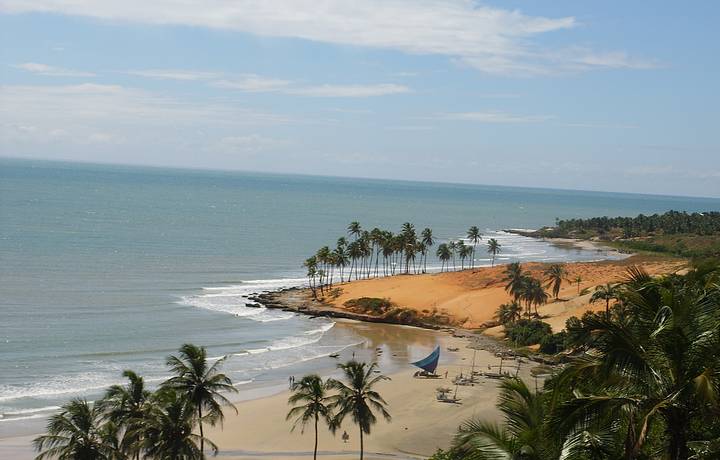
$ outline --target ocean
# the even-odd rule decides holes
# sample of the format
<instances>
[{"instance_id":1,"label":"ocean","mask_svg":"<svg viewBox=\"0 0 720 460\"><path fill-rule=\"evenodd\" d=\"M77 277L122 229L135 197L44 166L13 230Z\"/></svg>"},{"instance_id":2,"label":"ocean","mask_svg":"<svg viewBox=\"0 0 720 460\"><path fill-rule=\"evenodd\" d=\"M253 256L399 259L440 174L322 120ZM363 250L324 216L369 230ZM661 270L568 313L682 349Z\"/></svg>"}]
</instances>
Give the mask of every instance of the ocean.
<instances>
[{"instance_id":1,"label":"ocean","mask_svg":"<svg viewBox=\"0 0 720 460\"><path fill-rule=\"evenodd\" d=\"M304 284L302 261L322 245L333 245L350 221L359 221L365 228L380 227L397 231L403 222L413 222L418 230L429 226L440 240L461 237L472 224L504 245L498 263L514 260L569 261L617 257L613 253L554 247L547 243L503 232L507 228L534 228L553 224L556 218L629 215L677 210L720 210L720 200L711 199L486 186L133 167L0 159L0 435L15 432L23 421L42 419L64 402L76 396L96 399L109 384L122 383L121 371L130 368L143 375L152 386L167 377L164 360L186 342L207 346L210 357L229 356L224 368L240 388L283 383L289 374L325 362L328 355L364 342L361 331L323 319L313 319L284 312L245 307L249 294ZM478 265L490 264L483 251L478 250Z\"/></svg>"}]
</instances>

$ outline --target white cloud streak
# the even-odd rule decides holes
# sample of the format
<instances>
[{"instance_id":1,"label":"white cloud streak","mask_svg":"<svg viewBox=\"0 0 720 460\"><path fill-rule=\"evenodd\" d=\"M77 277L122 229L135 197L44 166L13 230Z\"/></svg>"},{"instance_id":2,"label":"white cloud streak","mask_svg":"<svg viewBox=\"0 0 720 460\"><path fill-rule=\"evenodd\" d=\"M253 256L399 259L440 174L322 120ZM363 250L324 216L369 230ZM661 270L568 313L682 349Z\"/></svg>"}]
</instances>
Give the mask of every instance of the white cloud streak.
<instances>
[{"instance_id":1,"label":"white cloud streak","mask_svg":"<svg viewBox=\"0 0 720 460\"><path fill-rule=\"evenodd\" d=\"M183 25L240 31L266 37L288 37L327 43L394 50L410 54L447 56L486 73L527 75L609 68L649 68L657 65L653 62L630 57L623 51L598 51L577 47L547 49L539 45L537 38L546 33L572 29L579 25L574 17L551 18L527 15L517 11L481 5L471 0L368 0L358 1L328 0L320 2L313 0L208 0L201 2L190 2L183 0L117 0L113 1L77 0L0 0L0 11L7 13L43 12L163 25Z\"/></svg>"},{"instance_id":2,"label":"white cloud streak","mask_svg":"<svg viewBox=\"0 0 720 460\"><path fill-rule=\"evenodd\" d=\"M129 75L137 76L147 78L165 80L196 81L201 80L206 80L214 78L219 78L221 74L212 72L166 69L147 69L145 70L132 70L124 72Z\"/></svg>"},{"instance_id":3,"label":"white cloud streak","mask_svg":"<svg viewBox=\"0 0 720 460\"><path fill-rule=\"evenodd\" d=\"M371 97L412 92L409 87L403 85L382 83L378 84L357 84L337 85L329 84L304 86L290 80L262 76L255 74L243 74L232 76L210 72L175 70L138 70L125 72L133 75L157 79L184 80L189 81L206 80L211 87L251 93L280 93L290 95L324 98L354 98Z\"/></svg>"},{"instance_id":4,"label":"white cloud streak","mask_svg":"<svg viewBox=\"0 0 720 460\"><path fill-rule=\"evenodd\" d=\"M412 91L404 85L390 84L358 85L333 85L328 84L322 85L287 89L286 93L303 96L316 97L341 98L356 98L380 96L407 93Z\"/></svg>"},{"instance_id":5,"label":"white cloud streak","mask_svg":"<svg viewBox=\"0 0 720 460\"><path fill-rule=\"evenodd\" d=\"M97 76L93 73L75 70L52 66L44 64L31 62L12 65L10 66L12 67L38 75L56 77L92 77Z\"/></svg>"},{"instance_id":6,"label":"white cloud streak","mask_svg":"<svg viewBox=\"0 0 720 460\"><path fill-rule=\"evenodd\" d=\"M246 74L230 79L224 79L211 82L210 85L218 88L231 89L246 92L274 92L287 89L291 84L290 81L281 79L264 77L253 74Z\"/></svg>"},{"instance_id":7,"label":"white cloud streak","mask_svg":"<svg viewBox=\"0 0 720 460\"><path fill-rule=\"evenodd\" d=\"M501 112L459 112L457 113L446 113L438 115L434 118L442 120L466 121L471 122L497 124L518 124L539 123L547 121L554 117L546 115L518 115Z\"/></svg>"},{"instance_id":8,"label":"white cloud streak","mask_svg":"<svg viewBox=\"0 0 720 460\"><path fill-rule=\"evenodd\" d=\"M200 118L222 123L227 122L282 122L288 120L274 115L258 113L250 110L228 105L186 102L137 89L114 85L86 84L74 85L44 86L0 86L0 97L4 103L0 107L0 117L4 120L22 118L34 120L41 119L60 119L82 121L112 120L117 122L138 121L154 123L172 123L193 122Z\"/></svg>"}]
</instances>

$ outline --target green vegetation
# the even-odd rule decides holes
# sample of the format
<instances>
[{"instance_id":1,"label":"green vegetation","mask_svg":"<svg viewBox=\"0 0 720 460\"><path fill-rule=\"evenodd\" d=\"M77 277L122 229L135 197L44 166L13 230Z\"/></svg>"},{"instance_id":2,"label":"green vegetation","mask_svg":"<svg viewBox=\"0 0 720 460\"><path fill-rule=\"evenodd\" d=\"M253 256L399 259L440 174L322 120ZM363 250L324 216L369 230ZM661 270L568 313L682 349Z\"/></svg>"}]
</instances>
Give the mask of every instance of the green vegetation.
<instances>
[{"instance_id":1,"label":"green vegetation","mask_svg":"<svg viewBox=\"0 0 720 460\"><path fill-rule=\"evenodd\" d=\"M720 212L689 213L674 211L646 216L641 214L636 217L602 217L583 219L557 220L555 227L547 227L531 233L532 236L574 238L587 239L594 238L611 243L621 249L662 253L691 258L711 257L720 255Z\"/></svg>"},{"instance_id":2,"label":"green vegetation","mask_svg":"<svg viewBox=\"0 0 720 460\"><path fill-rule=\"evenodd\" d=\"M540 341L540 345L539 352L547 354L556 354L566 349L568 341L567 332L563 331L555 334L550 334L543 337Z\"/></svg>"},{"instance_id":3,"label":"green vegetation","mask_svg":"<svg viewBox=\"0 0 720 460\"><path fill-rule=\"evenodd\" d=\"M50 458L92 460L167 459L205 459L204 447L207 443L214 454L218 447L202 435L203 421L213 425L224 418L222 403L234 409L233 405L219 392L236 392L231 380L219 371L222 359L208 366L205 348L187 344L181 347L179 357L171 356L167 362L174 375L153 392L146 389L142 378L130 370L123 373L129 384L110 386L104 398L93 405L83 399L75 399L64 405L59 413L51 417L47 425L47 434L37 437L33 442L40 460ZM193 433L196 425L201 433Z\"/></svg>"},{"instance_id":4,"label":"green vegetation","mask_svg":"<svg viewBox=\"0 0 720 460\"><path fill-rule=\"evenodd\" d=\"M527 346L541 343L546 337L552 335L552 331L550 325L541 321L533 319L522 319L505 325L505 335L515 344L519 346Z\"/></svg>"},{"instance_id":5,"label":"green vegetation","mask_svg":"<svg viewBox=\"0 0 720 460\"><path fill-rule=\"evenodd\" d=\"M720 263L716 260L712 263L698 264L685 275L673 274L655 278L636 268L629 269L626 281L613 287L614 295L600 297L609 306L607 312L588 312L581 318L569 318L565 333L545 337L541 346L549 350L562 346L570 348L569 362L548 380L540 390L532 391L520 380L509 378L502 383L498 407L505 416L502 424L489 423L480 419L469 420L459 428L452 451L437 454L443 459L622 459L662 459L675 460L720 458L720 279Z\"/></svg>"},{"instance_id":6,"label":"green vegetation","mask_svg":"<svg viewBox=\"0 0 720 460\"><path fill-rule=\"evenodd\" d=\"M335 249L325 246L321 248L312 256L305 260L303 265L307 270L309 285L314 297L318 298L325 295L326 290L331 289L335 281L345 282L381 276L392 276L398 274L427 273L427 259L431 249L437 241L431 229L425 228L417 235L414 224L404 222L398 234L376 228L366 232L358 222L353 222L346 228L351 241L341 236L337 241ZM467 261L470 267L475 267L475 247L482 238L478 228L474 226L467 231L467 244L462 240L451 240L438 246L435 254L442 263L441 271L450 271L450 261L454 271L457 267L457 260L460 259L460 268L464 269ZM497 244L493 256L493 263L501 245Z\"/></svg>"},{"instance_id":7,"label":"green vegetation","mask_svg":"<svg viewBox=\"0 0 720 460\"><path fill-rule=\"evenodd\" d=\"M619 289L614 285L610 283L606 283L605 285L601 285L596 287L590 299L590 303L594 303L600 301L604 301L605 303L606 316L609 316L609 311L610 303L613 299L617 299L620 293Z\"/></svg>"},{"instance_id":8,"label":"green vegetation","mask_svg":"<svg viewBox=\"0 0 720 460\"><path fill-rule=\"evenodd\" d=\"M471 419L463 423L459 429L454 441L453 458L460 459L534 459L553 458L547 454L554 453L553 438L546 436L546 429L544 425L547 409L547 398L542 392L532 392L522 380L515 378L505 378L500 385L500 394L497 406L503 414L505 421L503 425L476 419Z\"/></svg>"},{"instance_id":9,"label":"green vegetation","mask_svg":"<svg viewBox=\"0 0 720 460\"><path fill-rule=\"evenodd\" d=\"M438 312L436 309L430 310L424 310L420 313L414 309L400 307L393 303L388 299L361 297L363 298L351 299L342 304L348 309L353 312L378 317L394 323L412 325L428 325L445 326L450 325L453 321L451 317L446 314Z\"/></svg>"},{"instance_id":10,"label":"green vegetation","mask_svg":"<svg viewBox=\"0 0 720 460\"><path fill-rule=\"evenodd\" d=\"M354 311L367 314L381 315L396 307L389 299L364 297L356 299L350 299L343 304Z\"/></svg>"},{"instance_id":11,"label":"green vegetation","mask_svg":"<svg viewBox=\"0 0 720 460\"><path fill-rule=\"evenodd\" d=\"M541 282L525 273L519 261L508 264L504 274L505 289L513 298L515 303L525 302L527 316L529 319L532 313L531 308L535 307L534 315L538 318L537 307L546 303L549 297L542 286Z\"/></svg>"}]
</instances>

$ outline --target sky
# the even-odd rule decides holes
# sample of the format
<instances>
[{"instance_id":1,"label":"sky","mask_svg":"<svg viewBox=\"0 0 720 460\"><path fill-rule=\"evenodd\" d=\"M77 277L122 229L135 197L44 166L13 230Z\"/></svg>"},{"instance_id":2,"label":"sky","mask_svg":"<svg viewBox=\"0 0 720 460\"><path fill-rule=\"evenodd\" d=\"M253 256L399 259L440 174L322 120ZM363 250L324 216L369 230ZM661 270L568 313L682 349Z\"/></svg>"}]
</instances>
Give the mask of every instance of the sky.
<instances>
[{"instance_id":1,"label":"sky","mask_svg":"<svg viewBox=\"0 0 720 460\"><path fill-rule=\"evenodd\" d=\"M529 0L519 1L413 0L0 0L0 156L93 162L343 176L720 197L720 31L720 2Z\"/></svg>"}]
</instances>

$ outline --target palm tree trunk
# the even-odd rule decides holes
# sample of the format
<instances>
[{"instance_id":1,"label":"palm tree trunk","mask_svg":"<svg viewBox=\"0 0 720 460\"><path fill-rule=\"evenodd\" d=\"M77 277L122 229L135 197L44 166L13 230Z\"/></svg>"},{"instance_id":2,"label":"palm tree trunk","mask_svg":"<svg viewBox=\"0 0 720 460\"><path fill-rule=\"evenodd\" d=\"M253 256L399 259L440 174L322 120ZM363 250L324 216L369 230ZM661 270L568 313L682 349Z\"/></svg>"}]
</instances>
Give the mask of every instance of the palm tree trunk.
<instances>
[{"instance_id":1,"label":"palm tree trunk","mask_svg":"<svg viewBox=\"0 0 720 460\"><path fill-rule=\"evenodd\" d=\"M318 417L316 413L315 418L315 436L314 451L314 455L313 460L317 460L318 440Z\"/></svg>"},{"instance_id":2,"label":"palm tree trunk","mask_svg":"<svg viewBox=\"0 0 720 460\"><path fill-rule=\"evenodd\" d=\"M363 460L364 452L364 448L363 431L361 426L360 431L360 460Z\"/></svg>"},{"instance_id":3,"label":"palm tree trunk","mask_svg":"<svg viewBox=\"0 0 720 460\"><path fill-rule=\"evenodd\" d=\"M198 406L198 421L200 433L200 448L201 454L205 455L204 454L204 438L202 420L202 411L201 406Z\"/></svg>"},{"instance_id":4,"label":"palm tree trunk","mask_svg":"<svg viewBox=\"0 0 720 460\"><path fill-rule=\"evenodd\" d=\"M610 299L608 297L606 300L606 319L609 319L609 303Z\"/></svg>"},{"instance_id":5,"label":"palm tree trunk","mask_svg":"<svg viewBox=\"0 0 720 460\"><path fill-rule=\"evenodd\" d=\"M689 452L687 444L686 428L687 422L686 417L678 410L671 409L669 416L666 420L669 439L669 458L672 460L683 460L689 458Z\"/></svg>"}]
</instances>

